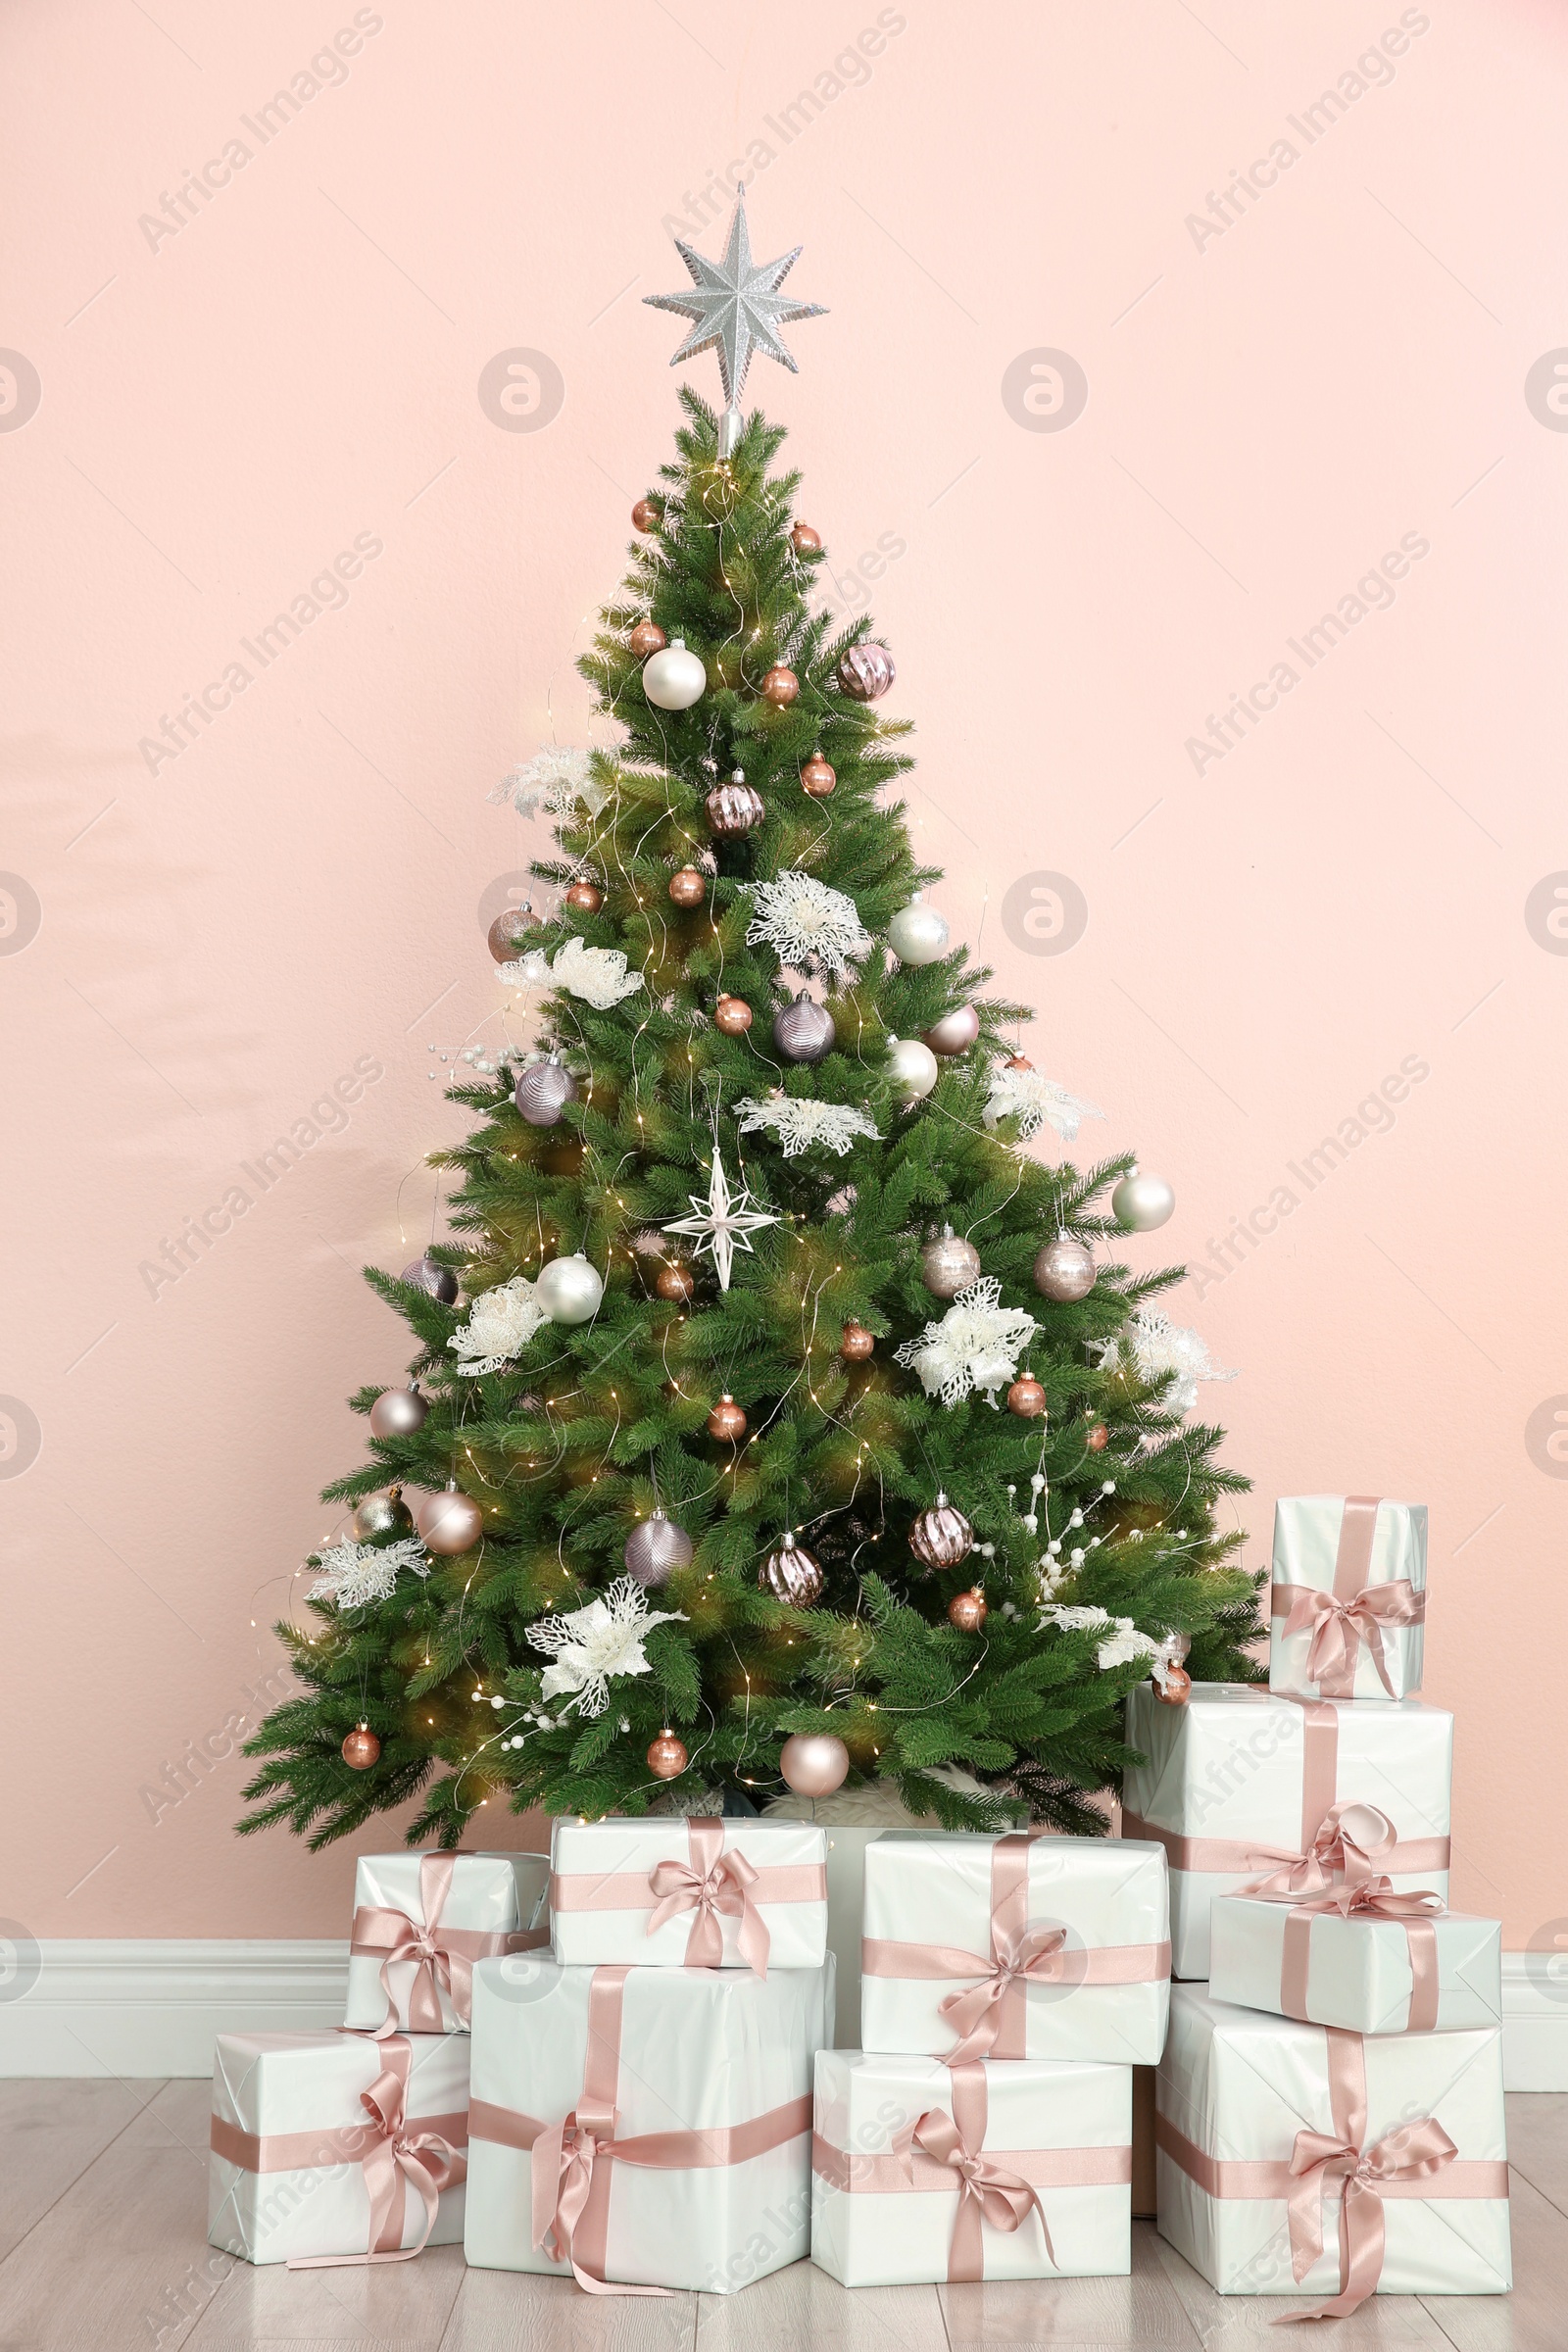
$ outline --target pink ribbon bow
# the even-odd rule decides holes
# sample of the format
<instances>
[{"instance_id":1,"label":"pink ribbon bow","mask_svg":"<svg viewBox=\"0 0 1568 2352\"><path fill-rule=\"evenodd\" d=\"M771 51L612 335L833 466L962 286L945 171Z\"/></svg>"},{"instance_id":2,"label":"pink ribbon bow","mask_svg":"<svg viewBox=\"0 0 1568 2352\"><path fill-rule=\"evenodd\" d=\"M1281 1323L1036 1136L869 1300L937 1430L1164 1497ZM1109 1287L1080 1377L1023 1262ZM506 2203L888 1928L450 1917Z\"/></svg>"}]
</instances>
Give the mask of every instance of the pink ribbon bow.
<instances>
[{"instance_id":1,"label":"pink ribbon bow","mask_svg":"<svg viewBox=\"0 0 1568 2352\"><path fill-rule=\"evenodd\" d=\"M1238 1893L1270 1896L1314 1894L1340 1883L1360 1884L1366 1882L1395 1854L1398 1834L1393 1821L1377 1807L1342 1801L1329 1807L1306 1850L1294 1856L1280 1856L1281 1867L1234 1890ZM1347 1816L1363 1814L1382 1826L1380 1835L1363 1844L1347 1825Z\"/></svg>"},{"instance_id":2,"label":"pink ribbon bow","mask_svg":"<svg viewBox=\"0 0 1568 2352\"><path fill-rule=\"evenodd\" d=\"M690 1861L663 1860L649 1875L649 1886L657 1899L646 1931L651 1935L682 1911L694 1911L684 1963L688 1967L718 1967L722 1959L721 1915L739 1919L737 1943L742 1958L758 1977L766 1978L770 1936L753 1896L760 1874L739 1850L723 1850L723 1821L716 1817L688 1817Z\"/></svg>"},{"instance_id":3,"label":"pink ribbon bow","mask_svg":"<svg viewBox=\"0 0 1568 2352\"><path fill-rule=\"evenodd\" d=\"M383 2071L361 2096L370 2136L360 2157L369 2202L368 2249L366 2253L291 2259L288 2268L343 2267L412 2259L423 2250L436 2221L440 2192L466 2180L466 2152L426 2122L410 2126L406 2113L412 2049L407 2037L398 2034L382 2043ZM407 2186L413 2184L424 2206L423 2223L413 2245L403 2247Z\"/></svg>"},{"instance_id":4,"label":"pink ribbon bow","mask_svg":"<svg viewBox=\"0 0 1568 2352\"><path fill-rule=\"evenodd\" d=\"M994 1919L990 1970L976 1984L949 1994L939 2004L939 2014L949 2021L959 2038L946 2057L949 2064L958 2063L994 2050L1003 2025L1004 2004L1025 1998L1028 1984L1062 1983L1066 1972L1066 1931L1061 1926L1037 1928L1019 1936L1007 1923Z\"/></svg>"},{"instance_id":5,"label":"pink ribbon bow","mask_svg":"<svg viewBox=\"0 0 1568 2352\"><path fill-rule=\"evenodd\" d=\"M915 2148L954 2171L959 2186L947 2273L951 2283L983 2279L983 2226L1011 2233L1022 2227L1032 2209L1038 2213L1048 2256L1054 2268L1057 2265L1039 2189L1020 2174L1008 2170L983 2152L988 2107L985 2070L980 2063L954 2063L951 2059L953 2113L939 2108L926 2111L894 2139L893 2148L912 2187L914 2180Z\"/></svg>"},{"instance_id":6,"label":"pink ribbon bow","mask_svg":"<svg viewBox=\"0 0 1568 2352\"><path fill-rule=\"evenodd\" d=\"M1293 2276L1299 2284L1323 2251L1323 2216L1336 2179L1342 2181L1340 2228L1341 2292L1314 2311L1282 2315L1291 2320L1349 2316L1375 2291L1382 2271L1385 2247L1384 2191L1391 2184L1429 2180L1457 2157L1456 2145L1440 2124L1430 2118L1395 2128L1367 2150L1358 2141L1305 2130L1297 2134L1289 2166L1294 2181L1288 2201Z\"/></svg>"},{"instance_id":7,"label":"pink ribbon bow","mask_svg":"<svg viewBox=\"0 0 1568 2352\"><path fill-rule=\"evenodd\" d=\"M1366 1645L1388 1696L1396 1696L1383 1648L1382 1627L1407 1627L1424 1621L1425 1594L1416 1592L1407 1580L1367 1587L1348 1598L1314 1588L1275 1586L1272 1598L1290 1602L1283 1632L1287 1638L1311 1628L1305 1675L1326 1696L1349 1698L1353 1692L1357 1646Z\"/></svg>"},{"instance_id":8,"label":"pink ribbon bow","mask_svg":"<svg viewBox=\"0 0 1568 2352\"><path fill-rule=\"evenodd\" d=\"M380 1982L387 2000L387 2015L374 2031L379 2038L406 2031L438 2034L445 2031L439 1989L446 1989L456 2020L466 2028L471 2018L472 1971L476 1960L540 1945L548 1935L442 1929L442 1914L451 1889L456 1856L448 1852L420 1855L419 1872L421 1922L390 1907L360 1906L352 1923L351 1951L356 1956L380 1957ZM416 1965L404 2019L400 2020L390 1975L393 1964L411 1961Z\"/></svg>"}]
</instances>

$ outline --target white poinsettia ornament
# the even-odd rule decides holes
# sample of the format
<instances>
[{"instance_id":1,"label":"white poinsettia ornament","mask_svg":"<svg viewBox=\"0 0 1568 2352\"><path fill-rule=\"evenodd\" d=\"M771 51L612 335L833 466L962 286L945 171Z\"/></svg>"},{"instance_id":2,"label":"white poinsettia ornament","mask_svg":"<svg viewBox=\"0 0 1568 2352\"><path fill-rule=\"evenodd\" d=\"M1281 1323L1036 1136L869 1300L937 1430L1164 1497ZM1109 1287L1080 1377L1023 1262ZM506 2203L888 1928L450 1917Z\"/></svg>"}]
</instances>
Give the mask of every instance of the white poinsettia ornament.
<instances>
[{"instance_id":1,"label":"white poinsettia ornament","mask_svg":"<svg viewBox=\"0 0 1568 2352\"><path fill-rule=\"evenodd\" d=\"M1196 1329L1174 1325L1164 1313L1146 1305L1136 1309L1127 1327L1113 1339L1090 1345L1097 1348L1102 1366L1120 1362L1129 1365L1144 1384L1152 1386L1168 1373L1177 1375L1163 1401L1182 1412L1190 1411L1197 1405L1199 1382L1231 1381L1238 1374L1214 1367L1205 1343Z\"/></svg>"},{"instance_id":2,"label":"white poinsettia ornament","mask_svg":"<svg viewBox=\"0 0 1568 2352\"><path fill-rule=\"evenodd\" d=\"M520 1276L481 1294L472 1304L466 1325L452 1336L448 1346L463 1359L456 1368L464 1376L476 1377L499 1371L520 1354L547 1317L536 1302L534 1283Z\"/></svg>"},{"instance_id":3,"label":"white poinsettia ornament","mask_svg":"<svg viewBox=\"0 0 1568 2352\"><path fill-rule=\"evenodd\" d=\"M604 787L593 777L590 752L565 747L546 747L527 762L514 767L487 797L490 803L513 807L520 816L531 818L542 806L551 814L571 815L581 806L590 817L598 814L609 797Z\"/></svg>"},{"instance_id":4,"label":"white poinsettia ornament","mask_svg":"<svg viewBox=\"0 0 1568 2352\"><path fill-rule=\"evenodd\" d=\"M1139 1631L1131 1617L1112 1617L1106 1609L1098 1605L1050 1603L1040 1610L1041 1622L1066 1632L1105 1632L1105 1638L1097 1644L1097 1665L1101 1671L1108 1671L1133 1661L1162 1653L1162 1644L1152 1637Z\"/></svg>"},{"instance_id":5,"label":"white poinsettia ornament","mask_svg":"<svg viewBox=\"0 0 1568 2352\"><path fill-rule=\"evenodd\" d=\"M642 972L628 973L623 952L588 945L580 936L572 935L552 958L550 969L553 983L599 1010L607 1010L645 985Z\"/></svg>"},{"instance_id":6,"label":"white poinsettia ornament","mask_svg":"<svg viewBox=\"0 0 1568 2352\"><path fill-rule=\"evenodd\" d=\"M523 957L499 964L496 968L496 979L503 985L514 987L548 987L552 978L549 956L542 948L529 951Z\"/></svg>"},{"instance_id":7,"label":"white poinsettia ornament","mask_svg":"<svg viewBox=\"0 0 1568 2352\"><path fill-rule=\"evenodd\" d=\"M379 1547L347 1540L322 1551L318 1556L321 1573L309 1589L309 1597L327 1599L341 1611L389 1597L396 1588L399 1572L407 1568L421 1579L428 1578L431 1564L420 1540L409 1537Z\"/></svg>"},{"instance_id":8,"label":"white poinsettia ornament","mask_svg":"<svg viewBox=\"0 0 1568 2352\"><path fill-rule=\"evenodd\" d=\"M1018 1141L1029 1141L1047 1122L1065 1143L1074 1142L1083 1118L1103 1118L1102 1109L1072 1094L1035 1068L1004 1063L995 1068L983 1116L986 1127L991 1130L1005 1116L1019 1119Z\"/></svg>"},{"instance_id":9,"label":"white poinsettia ornament","mask_svg":"<svg viewBox=\"0 0 1568 2352\"><path fill-rule=\"evenodd\" d=\"M1000 1281L984 1276L958 1293L941 1321L928 1322L919 1338L906 1343L897 1351L896 1362L914 1370L928 1396L937 1395L949 1409L972 1393L983 1393L996 1410L996 1391L1015 1379L1019 1361L1039 1326L1028 1311L1000 1305Z\"/></svg>"},{"instance_id":10,"label":"white poinsettia ornament","mask_svg":"<svg viewBox=\"0 0 1568 2352\"><path fill-rule=\"evenodd\" d=\"M643 1675L650 1671L644 1647L645 1639L658 1625L684 1620L684 1613L652 1611L645 1589L631 1576L617 1578L605 1592L577 1611L539 1620L527 1630L530 1644L555 1659L541 1677L541 1694L548 1699L566 1694L583 1718L602 1716L609 1705L611 1679Z\"/></svg>"},{"instance_id":11,"label":"white poinsettia ornament","mask_svg":"<svg viewBox=\"0 0 1568 2352\"><path fill-rule=\"evenodd\" d=\"M820 1146L843 1157L858 1136L877 1141L879 1132L868 1115L852 1106L787 1097L780 1093L763 1100L744 1098L736 1105L738 1132L770 1131L776 1136L786 1158L795 1157L813 1146Z\"/></svg>"},{"instance_id":12,"label":"white poinsettia ornament","mask_svg":"<svg viewBox=\"0 0 1568 2352\"><path fill-rule=\"evenodd\" d=\"M852 898L800 870L787 870L773 880L750 886L755 911L746 935L748 944L770 946L783 964L801 970L815 965L833 976L842 975L850 961L863 956L871 946Z\"/></svg>"}]
</instances>

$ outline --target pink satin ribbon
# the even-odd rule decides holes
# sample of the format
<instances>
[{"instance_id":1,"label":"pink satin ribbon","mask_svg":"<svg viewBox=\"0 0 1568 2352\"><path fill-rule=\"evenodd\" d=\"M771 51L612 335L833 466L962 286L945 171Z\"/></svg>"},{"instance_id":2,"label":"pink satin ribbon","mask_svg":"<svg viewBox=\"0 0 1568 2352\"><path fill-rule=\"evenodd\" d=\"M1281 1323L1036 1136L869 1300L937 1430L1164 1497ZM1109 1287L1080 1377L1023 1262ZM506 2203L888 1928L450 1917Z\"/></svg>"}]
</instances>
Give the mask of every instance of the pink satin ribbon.
<instances>
[{"instance_id":1,"label":"pink satin ribbon","mask_svg":"<svg viewBox=\"0 0 1568 2352\"><path fill-rule=\"evenodd\" d=\"M288 2268L343 2267L412 2259L424 2248L436 2220L440 2192L466 2180L468 2128L466 2111L410 2119L407 2110L412 2046L401 2034L378 2042L382 2071L361 2097L368 2123L287 2134L251 2134L217 2114L211 2118L210 2144L213 2152L242 2170L259 2174L326 2168L357 2160L362 2166L369 2206L368 2251L289 2260ZM423 2222L412 2246L403 2246L408 2183L416 2188L424 2207Z\"/></svg>"},{"instance_id":2,"label":"pink satin ribbon","mask_svg":"<svg viewBox=\"0 0 1568 2352\"><path fill-rule=\"evenodd\" d=\"M623 1992L629 1967L601 1965L592 1972L582 2090L573 2109L560 2121L548 2122L479 2099L469 2105L469 2137L531 2152L531 2242L554 2262L569 2262L578 2285L592 2294L664 2295L671 2290L605 2279L612 2169L615 2162L657 2170L683 2171L743 2163L808 2134L811 2126L811 2100L808 2093L736 2126L615 2136Z\"/></svg>"},{"instance_id":3,"label":"pink satin ribbon","mask_svg":"<svg viewBox=\"0 0 1568 2352\"><path fill-rule=\"evenodd\" d=\"M688 1817L688 1860L662 1860L648 1872L552 1874L550 1907L557 1912L650 1910L649 1935L685 1910L694 1911L684 1964L692 1968L722 1964L722 1916L738 1918L737 1943L742 1959L760 1976L765 1977L771 1937L759 1905L826 1902L826 1872L821 1864L758 1867L737 1849L723 1849L723 1822L715 1817Z\"/></svg>"},{"instance_id":4,"label":"pink satin ribbon","mask_svg":"<svg viewBox=\"0 0 1568 2352\"><path fill-rule=\"evenodd\" d=\"M441 1928L442 1913L450 1893L457 1855L437 1851L419 1856L420 1922L387 1906L360 1906L353 1917L350 1950L355 1957L380 1957L380 1982L387 2000L387 2016L374 2031L379 2038L404 2031L438 2034L445 2031L438 1986L446 1988L458 2023L467 2028L471 2017L472 1968L478 1959L542 1947L549 1942L548 1930L506 1933ZM400 2016L389 1974L394 1964L411 1961L416 1965L404 2018Z\"/></svg>"},{"instance_id":5,"label":"pink satin ribbon","mask_svg":"<svg viewBox=\"0 0 1568 2352\"><path fill-rule=\"evenodd\" d=\"M1335 1911L1347 1919L1362 1918L1396 1922L1404 1930L1413 1984L1404 2032L1429 2032L1437 2029L1440 1988L1435 1918L1446 1913L1444 1898L1431 1888L1396 1893L1388 1877L1379 1875L1320 1890L1293 1904L1285 1925L1281 1974L1281 2010L1285 2015L1309 2023L1307 2005L1310 1970L1310 1940L1313 1918ZM1261 1900L1291 1900L1289 1896L1268 1895Z\"/></svg>"},{"instance_id":6,"label":"pink satin ribbon","mask_svg":"<svg viewBox=\"0 0 1568 2352\"><path fill-rule=\"evenodd\" d=\"M1155 2115L1155 2143L1202 2191L1217 2199L1281 2199L1287 2204L1293 2274L1298 2284L1322 2254L1325 2211L1338 2194L1340 2281L1339 2294L1312 2310L1280 2315L1275 2324L1350 2316L1379 2286L1385 2251L1384 2202L1391 2197L1425 2199L1507 2199L1508 2170L1505 2160L1461 2160L1448 2133L1432 2117L1399 2126L1366 2148L1367 2099L1363 2039L1359 2034L1325 2028L1333 2133L1299 2130L1288 2161L1215 2159L1195 2145L1164 2115Z\"/></svg>"},{"instance_id":7,"label":"pink satin ribbon","mask_svg":"<svg viewBox=\"0 0 1568 2352\"><path fill-rule=\"evenodd\" d=\"M1365 1645L1389 1697L1396 1697L1386 1659L1382 1636L1383 1628L1405 1627L1424 1622L1426 1597L1404 1579L1379 1585L1368 1583L1380 1499L1371 1495L1346 1497L1331 1591L1280 1583L1271 1587L1271 1616L1284 1617L1286 1638L1310 1630L1305 1675L1326 1698L1352 1698L1358 1650Z\"/></svg>"}]
</instances>

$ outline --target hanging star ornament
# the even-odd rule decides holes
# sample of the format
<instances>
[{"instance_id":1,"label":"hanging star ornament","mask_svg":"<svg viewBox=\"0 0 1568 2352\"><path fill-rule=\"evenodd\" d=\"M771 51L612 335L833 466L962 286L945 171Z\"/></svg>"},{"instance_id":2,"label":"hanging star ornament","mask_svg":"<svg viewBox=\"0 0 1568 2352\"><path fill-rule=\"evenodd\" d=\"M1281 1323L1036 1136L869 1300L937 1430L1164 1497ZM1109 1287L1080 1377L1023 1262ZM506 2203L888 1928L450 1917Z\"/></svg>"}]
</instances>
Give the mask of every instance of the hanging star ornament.
<instances>
[{"instance_id":1,"label":"hanging star ornament","mask_svg":"<svg viewBox=\"0 0 1568 2352\"><path fill-rule=\"evenodd\" d=\"M711 261L678 239L673 241L693 279L693 292L645 297L645 303L691 318L695 322L672 357L671 366L710 348L716 351L727 408L720 439L720 456L730 455L740 428L739 404L753 352L760 351L795 372L797 364L776 329L786 323L825 314L823 306L798 303L777 291L802 250L801 246L767 264L753 263L742 188L738 190L723 261Z\"/></svg>"},{"instance_id":2,"label":"hanging star ornament","mask_svg":"<svg viewBox=\"0 0 1568 2352\"><path fill-rule=\"evenodd\" d=\"M751 1233L778 1222L778 1216L752 1207L750 1190L743 1182L738 1196L732 1197L719 1151L715 1149L707 1200L689 1195L694 1215L664 1224L662 1232L698 1239L698 1254L710 1251L723 1293L729 1289L735 1248L752 1252Z\"/></svg>"}]
</instances>

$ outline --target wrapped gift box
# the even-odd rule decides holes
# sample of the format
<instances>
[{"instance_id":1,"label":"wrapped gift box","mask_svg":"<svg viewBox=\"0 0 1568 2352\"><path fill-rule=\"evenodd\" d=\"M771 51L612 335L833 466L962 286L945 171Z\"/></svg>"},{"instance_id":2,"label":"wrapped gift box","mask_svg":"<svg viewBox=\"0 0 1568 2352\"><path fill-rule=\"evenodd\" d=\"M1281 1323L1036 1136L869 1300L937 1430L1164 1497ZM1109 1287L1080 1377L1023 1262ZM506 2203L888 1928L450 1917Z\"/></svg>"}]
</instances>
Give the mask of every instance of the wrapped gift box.
<instances>
[{"instance_id":1,"label":"wrapped gift box","mask_svg":"<svg viewBox=\"0 0 1568 2352\"><path fill-rule=\"evenodd\" d=\"M815 1824L751 1819L667 1817L657 1819L557 1820L553 1828L550 1898L553 1957L568 1966L696 1967L814 1969L822 1966L828 1946L825 1832Z\"/></svg>"},{"instance_id":2,"label":"wrapped gift box","mask_svg":"<svg viewBox=\"0 0 1568 2352\"><path fill-rule=\"evenodd\" d=\"M1276 1504L1272 1573L1269 1679L1271 1688L1316 1697L1400 1699L1419 1691L1422 1682L1427 1557L1427 1506L1369 1496L1282 1497Z\"/></svg>"},{"instance_id":3,"label":"wrapped gift box","mask_svg":"<svg viewBox=\"0 0 1568 2352\"><path fill-rule=\"evenodd\" d=\"M210 2242L254 2264L379 2260L463 2238L470 2043L466 2035L400 2035L385 2039L343 2032L220 2034L216 2042L210 2156Z\"/></svg>"},{"instance_id":4,"label":"wrapped gift box","mask_svg":"<svg viewBox=\"0 0 1568 2352\"><path fill-rule=\"evenodd\" d=\"M549 1931L542 1921L550 1865L543 1853L401 1853L358 1858L345 2024L358 2031L430 2033L467 2030L471 1970L477 1959L548 1945Z\"/></svg>"},{"instance_id":5,"label":"wrapped gift box","mask_svg":"<svg viewBox=\"0 0 1568 2352\"><path fill-rule=\"evenodd\" d=\"M1029 2059L950 2064L918 2056L824 2050L816 2060L811 2230L811 2259L846 2286L1127 2274L1130 2269L1131 2069L1120 2065Z\"/></svg>"},{"instance_id":6,"label":"wrapped gift box","mask_svg":"<svg viewBox=\"0 0 1568 2352\"><path fill-rule=\"evenodd\" d=\"M806 2254L808 2245L812 2061L832 2031L833 1969L771 1969L765 1980L749 1970L562 1966L548 1959L483 1961L475 1971L470 2162L465 2252L469 2265L579 2278L591 2287L607 2282L728 2293Z\"/></svg>"},{"instance_id":7,"label":"wrapped gift box","mask_svg":"<svg viewBox=\"0 0 1568 2352\"><path fill-rule=\"evenodd\" d=\"M1159 1844L1074 1838L891 1832L865 1849L860 2039L866 2050L955 2057L1050 2058L1153 2064L1164 2046L1170 1962L1166 1862Z\"/></svg>"},{"instance_id":8,"label":"wrapped gift box","mask_svg":"<svg viewBox=\"0 0 1568 2352\"><path fill-rule=\"evenodd\" d=\"M1435 1896L1394 1894L1386 1880L1376 1878L1293 1901L1223 1895L1211 1904L1210 1992L1213 1998L1335 2028L1376 2034L1487 2028L1500 2023L1500 1925L1494 1921L1445 1910Z\"/></svg>"},{"instance_id":9,"label":"wrapped gift box","mask_svg":"<svg viewBox=\"0 0 1568 2352\"><path fill-rule=\"evenodd\" d=\"M1446 1901L1452 1717L1419 1702L1311 1702L1240 1685L1194 1684L1187 1703L1167 1706L1146 1683L1129 1694L1126 1738L1148 1760L1127 1770L1123 1788L1122 1833L1133 1839L1158 1839L1169 1860L1173 1975L1205 1980L1209 1973L1209 1906L1213 1898L1268 1881L1271 1890L1310 1892L1347 1867L1384 1872L1400 1893L1429 1887Z\"/></svg>"},{"instance_id":10,"label":"wrapped gift box","mask_svg":"<svg viewBox=\"0 0 1568 2352\"><path fill-rule=\"evenodd\" d=\"M1339 2317L1368 2293L1501 2293L1511 2285L1500 2030L1367 2037L1219 2003L1200 1986L1173 1987L1169 2040L1156 2082L1158 2230L1219 2293L1327 2295Z\"/></svg>"}]
</instances>

